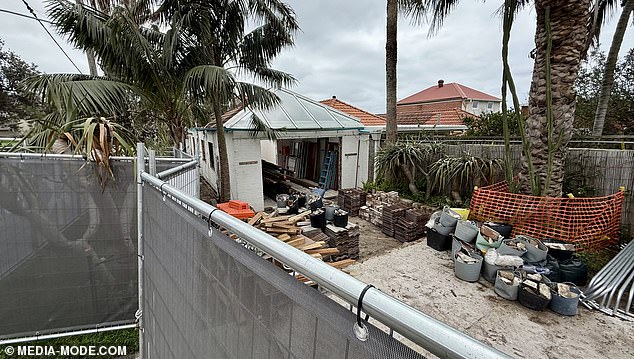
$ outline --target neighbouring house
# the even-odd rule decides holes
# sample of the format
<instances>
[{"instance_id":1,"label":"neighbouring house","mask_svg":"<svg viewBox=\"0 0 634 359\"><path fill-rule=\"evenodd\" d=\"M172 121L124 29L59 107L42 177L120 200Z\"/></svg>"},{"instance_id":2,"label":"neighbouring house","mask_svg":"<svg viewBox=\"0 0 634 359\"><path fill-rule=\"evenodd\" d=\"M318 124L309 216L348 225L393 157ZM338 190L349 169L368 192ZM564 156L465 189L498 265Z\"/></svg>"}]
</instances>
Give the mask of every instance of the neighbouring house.
<instances>
[{"instance_id":1,"label":"neighbouring house","mask_svg":"<svg viewBox=\"0 0 634 359\"><path fill-rule=\"evenodd\" d=\"M489 112L499 112L501 108L501 99L485 93L457 83L444 84L444 80L439 80L437 85L428 88L405 98L397 102L397 118L399 130L405 130L409 128L430 129L454 131L467 129L462 120L466 116L477 116Z\"/></svg>"},{"instance_id":2,"label":"neighbouring house","mask_svg":"<svg viewBox=\"0 0 634 359\"><path fill-rule=\"evenodd\" d=\"M370 134L359 119L328 106L286 89L280 89L275 91L281 102L269 110L261 111L242 106L237 107L225 113L223 119L226 137L231 187L231 198L248 202L256 210L264 210L264 184L262 159L280 167L288 174L304 183L318 185L326 156L333 158L330 188L336 189L341 188L360 187L368 178L369 146ZM219 170L218 150L215 121L204 127L191 129L188 134L187 149L190 153L198 152L201 164L201 175L218 190ZM267 129L276 132L276 139L269 139L263 131L254 131L254 114Z\"/></svg>"}]
</instances>

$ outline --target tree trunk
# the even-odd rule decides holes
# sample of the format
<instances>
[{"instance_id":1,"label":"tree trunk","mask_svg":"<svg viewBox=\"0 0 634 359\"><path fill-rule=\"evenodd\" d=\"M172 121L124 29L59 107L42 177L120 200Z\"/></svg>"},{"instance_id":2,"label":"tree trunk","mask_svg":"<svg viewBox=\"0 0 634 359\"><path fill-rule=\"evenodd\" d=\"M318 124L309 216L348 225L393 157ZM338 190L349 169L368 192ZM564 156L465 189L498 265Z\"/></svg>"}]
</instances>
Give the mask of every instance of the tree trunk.
<instances>
[{"instance_id":1,"label":"tree trunk","mask_svg":"<svg viewBox=\"0 0 634 359\"><path fill-rule=\"evenodd\" d=\"M526 122L526 133L535 172L540 188L539 194L557 197L561 196L567 146L572 134L576 96L574 84L579 72L580 64L587 51L587 43L590 0L537 0L535 4L537 19L535 39L535 58L532 81L529 96L529 116ZM549 137L547 89L546 49L548 42L546 27L545 10L550 5L550 18L552 46L550 60L552 99L552 136ZM525 193L530 193L527 155L523 152L521 177ZM549 147L553 153L549 162Z\"/></svg>"},{"instance_id":2,"label":"tree trunk","mask_svg":"<svg viewBox=\"0 0 634 359\"><path fill-rule=\"evenodd\" d=\"M408 187L412 194L418 194L419 192L418 188L416 186L415 181L415 177L413 173L413 172L408 165L403 164L402 163L401 168L406 177L408 181Z\"/></svg>"},{"instance_id":3,"label":"tree trunk","mask_svg":"<svg viewBox=\"0 0 634 359\"><path fill-rule=\"evenodd\" d=\"M387 14L386 37L386 135L387 143L395 143L397 139L397 123L396 108L397 86L397 31L398 9L398 0L387 0Z\"/></svg>"},{"instance_id":4,"label":"tree trunk","mask_svg":"<svg viewBox=\"0 0 634 359\"><path fill-rule=\"evenodd\" d=\"M220 179L219 198L218 202L225 202L231 200L231 194L230 179L228 157L224 129L222 119L222 112L220 104L215 98L213 104L214 115L216 120L216 129L219 158Z\"/></svg>"},{"instance_id":5,"label":"tree trunk","mask_svg":"<svg viewBox=\"0 0 634 359\"><path fill-rule=\"evenodd\" d=\"M89 70L91 76L98 76L96 62L94 54L92 50L86 50L87 62L88 62Z\"/></svg>"},{"instance_id":6,"label":"tree trunk","mask_svg":"<svg viewBox=\"0 0 634 359\"><path fill-rule=\"evenodd\" d=\"M610 49L607 58L601 86L601 90L595 115L592 135L597 136L602 136L609 101L614 82L614 74L619 53L626 29L627 29L630 15L634 9L634 0L627 0L623 8L614 33Z\"/></svg>"}]
</instances>

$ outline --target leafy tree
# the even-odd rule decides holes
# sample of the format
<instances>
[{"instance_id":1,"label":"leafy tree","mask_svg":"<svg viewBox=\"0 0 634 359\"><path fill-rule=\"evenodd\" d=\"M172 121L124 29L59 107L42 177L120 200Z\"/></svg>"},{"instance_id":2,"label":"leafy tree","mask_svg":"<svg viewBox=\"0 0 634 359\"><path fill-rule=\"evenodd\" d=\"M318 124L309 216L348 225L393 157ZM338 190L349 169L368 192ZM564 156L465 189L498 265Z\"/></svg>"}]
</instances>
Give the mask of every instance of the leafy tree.
<instances>
[{"instance_id":1,"label":"leafy tree","mask_svg":"<svg viewBox=\"0 0 634 359\"><path fill-rule=\"evenodd\" d=\"M501 112L493 113L485 113L479 116L470 116L463 118L464 124L468 126L467 135L472 136L503 136L503 125L505 120L508 121L510 136L519 136L519 127L516 114L513 110L505 114Z\"/></svg>"},{"instance_id":2,"label":"leafy tree","mask_svg":"<svg viewBox=\"0 0 634 359\"><path fill-rule=\"evenodd\" d=\"M25 78L39 74L36 64L29 64L20 58L18 55L11 51L3 48L4 41L0 38L0 127L8 127L15 131L20 123L42 115L43 113L43 107L30 94L24 91L20 84Z\"/></svg>"},{"instance_id":3,"label":"leafy tree","mask_svg":"<svg viewBox=\"0 0 634 359\"><path fill-rule=\"evenodd\" d=\"M94 53L107 77L68 75L45 75L30 83L30 89L55 103L82 107L81 113L118 113L122 110L139 109L132 113L153 118L165 129L174 144L185 141L186 128L195 124L205 124L215 117L220 159L221 201L230 197L229 167L221 115L231 106L237 104L258 108L270 107L280 100L269 88L292 84L294 80L290 75L270 68L271 61L284 48L293 44L293 32L298 29L292 9L279 0L251 0L189 1L167 0L160 2L154 11L145 15L135 6L135 2L122 1L111 5L107 14L91 7L65 0L48 0L48 13L58 31L66 36L75 47ZM237 80L237 74L250 76L263 86ZM250 31L246 31L249 20L257 26Z\"/></svg>"}]
</instances>

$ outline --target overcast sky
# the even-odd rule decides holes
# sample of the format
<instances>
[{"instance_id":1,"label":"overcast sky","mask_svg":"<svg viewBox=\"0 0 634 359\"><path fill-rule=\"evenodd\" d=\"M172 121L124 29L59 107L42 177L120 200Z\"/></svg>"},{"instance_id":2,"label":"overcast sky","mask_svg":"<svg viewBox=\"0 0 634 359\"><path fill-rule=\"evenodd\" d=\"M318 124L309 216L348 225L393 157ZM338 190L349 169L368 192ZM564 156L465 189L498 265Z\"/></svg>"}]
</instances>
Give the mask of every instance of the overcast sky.
<instances>
[{"instance_id":1,"label":"overcast sky","mask_svg":"<svg viewBox=\"0 0 634 359\"><path fill-rule=\"evenodd\" d=\"M335 95L342 100L375 113L385 113L385 0L287 0L296 12L302 31L297 35L295 47L284 52L274 63L275 68L289 72L299 80L293 90L317 100L325 99ZM434 37L428 37L428 25L414 25L405 17L399 22L398 45L398 100L437 83L437 79L444 79L446 83L457 82L499 97L501 80L501 20L495 13L500 2L463 1L446 20L441 30ZM0 12L0 37L4 39L6 47L14 51L27 61L37 64L40 70L48 73L77 72L36 21ZM521 102L527 99L533 62L528 56L533 46L535 19L534 11L524 10L515 22L510 45L510 61ZM88 72L85 56L70 46L60 36L54 35L83 72ZM28 12L21 0L1 0L0 8L24 13ZM605 29L601 41L607 52L617 19L615 15ZM629 28L622 46L621 55L634 46L634 29ZM43 1L28 0L41 18L46 18Z\"/></svg>"}]
</instances>

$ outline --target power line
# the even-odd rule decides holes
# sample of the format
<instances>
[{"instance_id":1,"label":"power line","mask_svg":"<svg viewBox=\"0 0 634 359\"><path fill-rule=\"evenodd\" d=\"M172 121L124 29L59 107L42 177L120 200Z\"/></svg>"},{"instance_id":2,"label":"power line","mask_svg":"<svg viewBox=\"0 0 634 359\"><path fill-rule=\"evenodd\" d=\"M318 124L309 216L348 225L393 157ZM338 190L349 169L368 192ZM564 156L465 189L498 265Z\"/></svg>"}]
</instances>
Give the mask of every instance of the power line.
<instances>
[{"instance_id":1,"label":"power line","mask_svg":"<svg viewBox=\"0 0 634 359\"><path fill-rule=\"evenodd\" d=\"M27 2L26 0L21 0L32 15L38 22L42 27L57 46L63 53L66 57L72 64L77 70L80 74L83 74L81 70L79 68L70 57L50 32L43 23L37 16L35 12Z\"/></svg>"},{"instance_id":2,"label":"power line","mask_svg":"<svg viewBox=\"0 0 634 359\"><path fill-rule=\"evenodd\" d=\"M18 16L30 19L32 19L39 20L35 17L20 13L5 9L0 9L0 12L2 12ZM39 19L40 21L52 24L52 22L48 20L43 19Z\"/></svg>"}]
</instances>

